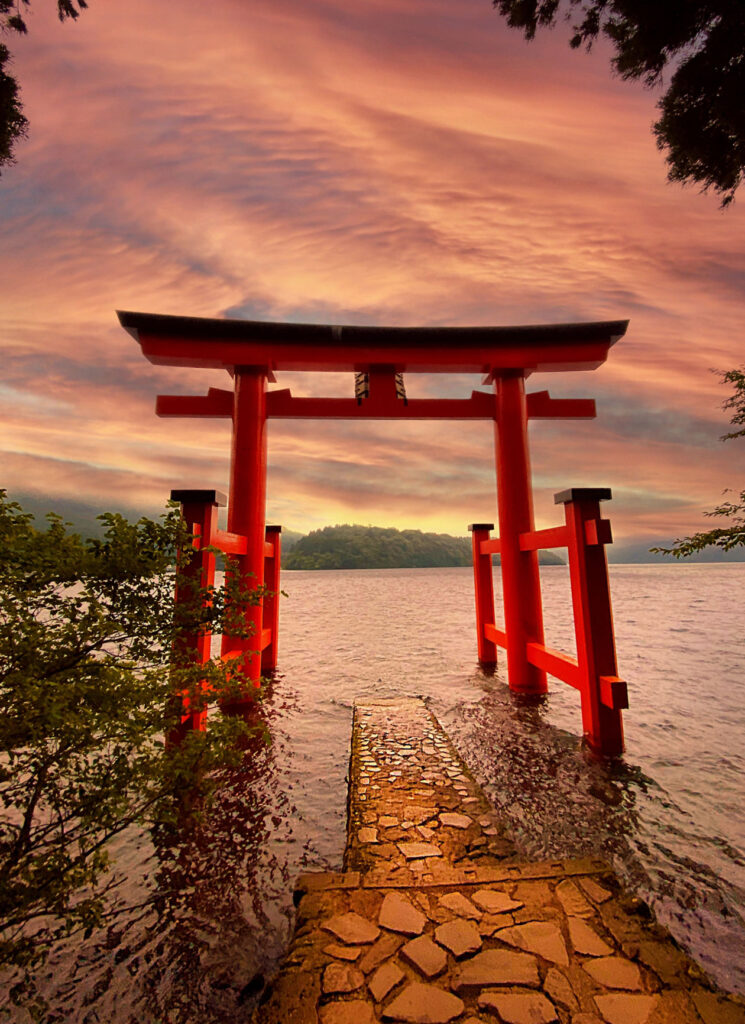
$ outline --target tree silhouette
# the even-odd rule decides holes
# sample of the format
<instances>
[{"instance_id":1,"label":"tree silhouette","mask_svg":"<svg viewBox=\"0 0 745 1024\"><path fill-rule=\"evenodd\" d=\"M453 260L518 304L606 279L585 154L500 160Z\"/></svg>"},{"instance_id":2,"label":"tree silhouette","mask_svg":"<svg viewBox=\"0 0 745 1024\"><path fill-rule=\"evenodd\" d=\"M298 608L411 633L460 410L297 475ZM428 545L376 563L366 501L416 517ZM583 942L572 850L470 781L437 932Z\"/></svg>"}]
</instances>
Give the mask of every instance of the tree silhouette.
<instances>
[{"instance_id":1,"label":"tree silhouette","mask_svg":"<svg viewBox=\"0 0 745 1024\"><path fill-rule=\"evenodd\" d=\"M722 207L730 204L745 174L745 5L741 0L528 0L493 0L494 7L505 17L509 26L522 30L528 40L533 39L539 28L553 26L562 14L571 26L570 46L590 48L600 35L609 39L615 50L611 67L624 79L641 80L650 87L660 84L667 71L671 72L668 87L657 105L661 115L653 127L659 149L665 150L670 181L699 184L704 192L711 189L720 196Z\"/></svg>"},{"instance_id":2,"label":"tree silhouette","mask_svg":"<svg viewBox=\"0 0 745 1024\"><path fill-rule=\"evenodd\" d=\"M739 502L726 501L711 511L703 513L708 517L727 517L730 521L728 525L697 533L681 540L677 540L672 548L651 548L653 552L671 554L678 558L687 557L707 547L717 547L725 551L738 547L745 546L745 489L739 493ZM734 392L723 404L723 408L734 410L729 422L740 428L722 435L720 440L724 441L745 437L745 367L721 373L722 381L734 385Z\"/></svg>"},{"instance_id":3,"label":"tree silhouette","mask_svg":"<svg viewBox=\"0 0 745 1024\"><path fill-rule=\"evenodd\" d=\"M14 147L18 140L27 134L28 122L23 112L18 83L14 76L9 73L12 57L5 43L0 43L0 168L14 162ZM11 33L26 34L28 28L21 13L30 7L31 0L0 0L0 31L5 34ZM61 21L77 18L82 10L88 6L86 0L56 0L58 15Z\"/></svg>"}]
</instances>

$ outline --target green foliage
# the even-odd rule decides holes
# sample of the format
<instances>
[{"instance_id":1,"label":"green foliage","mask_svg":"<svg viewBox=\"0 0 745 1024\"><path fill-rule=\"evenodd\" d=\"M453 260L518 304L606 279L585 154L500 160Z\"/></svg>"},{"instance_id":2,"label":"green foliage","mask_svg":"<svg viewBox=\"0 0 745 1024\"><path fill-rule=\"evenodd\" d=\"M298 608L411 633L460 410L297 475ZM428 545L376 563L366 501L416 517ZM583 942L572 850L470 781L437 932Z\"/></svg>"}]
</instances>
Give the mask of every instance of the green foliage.
<instances>
[{"instance_id":1,"label":"green foliage","mask_svg":"<svg viewBox=\"0 0 745 1024\"><path fill-rule=\"evenodd\" d=\"M705 548L714 547L727 551L740 546L745 546L745 491L741 491L737 502L726 501L709 512L703 513L708 517L724 517L730 519L730 523L726 526L700 532L682 540L678 538L672 548L650 548L653 553L673 554L677 558L687 557ZM745 368L730 370L720 374L723 381L734 386L734 392L723 404L723 408L734 410L729 422L742 428L725 434L720 439L724 441L745 436Z\"/></svg>"},{"instance_id":2,"label":"green foliage","mask_svg":"<svg viewBox=\"0 0 745 1024\"><path fill-rule=\"evenodd\" d=\"M13 162L13 148L16 142L27 133L27 121L22 112L16 80L6 70L11 60L7 47L0 43L0 167Z\"/></svg>"},{"instance_id":3,"label":"green foliage","mask_svg":"<svg viewBox=\"0 0 745 1024\"><path fill-rule=\"evenodd\" d=\"M472 548L470 539L413 530L400 531L396 529L354 525L338 525L313 531L298 541L284 562L284 568L297 570L407 568L468 566L472 564ZM542 551L540 561L544 564L563 564L561 558Z\"/></svg>"},{"instance_id":4,"label":"green foliage","mask_svg":"<svg viewBox=\"0 0 745 1024\"><path fill-rule=\"evenodd\" d=\"M206 675L214 689L213 698L236 693L219 658L205 668L171 666L171 655L181 631L219 629L226 620L226 594L192 586L194 600L175 622L173 611L176 553L190 540L175 507L156 522L144 519L132 524L115 514L104 515L105 536L84 542L52 514L44 531L33 528L30 517L0 490L0 921L0 961L30 965L54 940L76 928L98 925L106 909L108 842L134 822L163 822L184 811L172 797L202 782L200 799L209 798L210 772L236 755L235 740L247 730L241 720L217 717L205 733L191 733L180 747L165 751L162 734L180 722L181 706L173 690L186 690L197 707L205 699L198 682ZM256 592L241 593L234 578L232 592L244 606L257 600Z\"/></svg>"},{"instance_id":5,"label":"green foliage","mask_svg":"<svg viewBox=\"0 0 745 1024\"><path fill-rule=\"evenodd\" d=\"M23 113L17 80L8 71L12 58L6 46L0 42L0 168L14 162L13 152L15 144L27 134L28 123ZM0 31L6 33L27 34L27 26L21 12L29 8L31 0L0 0ZM86 0L56 0L59 20L76 19L82 10L88 7Z\"/></svg>"},{"instance_id":6,"label":"green foliage","mask_svg":"<svg viewBox=\"0 0 745 1024\"><path fill-rule=\"evenodd\" d=\"M570 46L590 48L600 34L609 39L616 51L611 66L624 79L641 79L649 88L658 84L667 70L671 70L668 87L658 104L660 116L653 128L659 148L666 151L669 180L694 183L718 193L724 206L730 203L745 174L745 107L741 98L745 95L745 5L739 0L594 0L493 0L494 5L511 26L520 29L531 40L539 27L554 25L561 11L571 23Z\"/></svg>"},{"instance_id":7,"label":"green foliage","mask_svg":"<svg viewBox=\"0 0 745 1024\"><path fill-rule=\"evenodd\" d=\"M405 567L466 566L472 562L469 539L435 534L427 534L417 530L400 531L392 528L367 527L356 525L338 525L313 531L298 542L286 560L286 569L351 569Z\"/></svg>"}]
</instances>

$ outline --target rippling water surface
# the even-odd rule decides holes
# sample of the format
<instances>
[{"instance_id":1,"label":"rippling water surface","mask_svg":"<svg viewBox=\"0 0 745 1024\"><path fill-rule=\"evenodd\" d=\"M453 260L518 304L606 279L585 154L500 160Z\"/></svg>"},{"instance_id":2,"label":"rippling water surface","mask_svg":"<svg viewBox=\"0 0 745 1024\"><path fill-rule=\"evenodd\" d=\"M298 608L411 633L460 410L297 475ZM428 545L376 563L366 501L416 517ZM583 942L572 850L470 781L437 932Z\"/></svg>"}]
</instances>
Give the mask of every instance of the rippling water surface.
<instances>
[{"instance_id":1,"label":"rippling water surface","mask_svg":"<svg viewBox=\"0 0 745 1024\"><path fill-rule=\"evenodd\" d=\"M553 679L547 699L532 707L510 697L503 668L488 678L476 664L472 577L469 569L286 572L280 636L280 672L263 706L273 743L257 746L244 768L232 774L213 819L166 841L133 830L118 842L119 898L125 909L104 931L56 953L37 983L50 1004L47 1020L240 1022L246 1020L264 981L280 958L292 925L291 882L300 871L339 867L345 840L346 784L352 709L355 700L402 695L424 696L499 811L508 819L521 852L536 858L599 852L653 905L659 918L722 986L745 993L745 678L745 564L611 566L611 579L620 673L628 681L631 707L624 715L628 751L623 762L609 768L587 758L580 744L579 694ZM547 643L574 652L567 568L542 568Z\"/></svg>"}]
</instances>

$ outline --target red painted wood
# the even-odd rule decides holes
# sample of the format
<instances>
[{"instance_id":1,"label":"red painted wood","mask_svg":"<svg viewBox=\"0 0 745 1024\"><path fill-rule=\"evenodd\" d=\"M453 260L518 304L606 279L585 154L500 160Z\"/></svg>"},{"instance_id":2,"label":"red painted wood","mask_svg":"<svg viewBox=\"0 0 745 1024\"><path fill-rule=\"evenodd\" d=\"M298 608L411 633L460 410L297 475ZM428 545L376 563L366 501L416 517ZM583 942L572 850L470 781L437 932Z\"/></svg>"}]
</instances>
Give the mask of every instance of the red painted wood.
<instances>
[{"instance_id":1,"label":"red painted wood","mask_svg":"<svg viewBox=\"0 0 745 1024\"><path fill-rule=\"evenodd\" d=\"M232 417L233 409L233 392L221 389L210 388L206 396L158 395L156 401L156 415L163 417L195 417L228 418Z\"/></svg>"},{"instance_id":2,"label":"red painted wood","mask_svg":"<svg viewBox=\"0 0 745 1024\"><path fill-rule=\"evenodd\" d=\"M193 500L182 504L182 515L189 531L194 537L191 548L179 554L179 579L176 585L174 599L176 606L183 605L188 606L193 602L196 588L204 589L213 587L215 570L215 555L209 548L212 542L212 536L217 527L218 506L216 501L205 501ZM204 664L210 657L211 632L183 633L174 644L173 659L175 667L187 667ZM167 745L176 745L182 741L187 732L194 730L202 731L206 728L207 709L194 706L188 691L179 691L173 695L180 706L180 722L171 730L166 738ZM205 684L203 679L199 686L203 692Z\"/></svg>"},{"instance_id":3,"label":"red painted wood","mask_svg":"<svg viewBox=\"0 0 745 1024\"><path fill-rule=\"evenodd\" d=\"M617 677L605 676L600 676L600 695L601 701L605 706L615 710L619 710L628 708L628 696L627 685L625 681Z\"/></svg>"},{"instance_id":4,"label":"red painted wood","mask_svg":"<svg viewBox=\"0 0 745 1024\"><path fill-rule=\"evenodd\" d=\"M527 643L526 648L527 657L530 663L544 670L549 674L561 680L576 689L582 690L583 681L577 660L556 650L537 643Z\"/></svg>"},{"instance_id":5,"label":"red painted wood","mask_svg":"<svg viewBox=\"0 0 745 1024\"><path fill-rule=\"evenodd\" d=\"M355 398L294 398L288 388L267 392L267 414L269 418L332 419L443 419L463 420L470 419L490 420L494 418L493 398L488 393L474 391L469 399L409 399L406 404L394 394L378 395L372 388L370 396L359 404ZM390 371L390 381L394 382L394 373Z\"/></svg>"},{"instance_id":6,"label":"red painted wood","mask_svg":"<svg viewBox=\"0 0 745 1024\"><path fill-rule=\"evenodd\" d=\"M264 578L265 510L266 478L266 370L254 367L237 367L235 371L235 388L231 461L231 482L228 515L228 530L246 537L246 552L236 556L237 570L245 587L261 586ZM246 666L243 673L252 689L260 686L261 664L260 644L262 625L262 609L260 603L245 610L245 623L252 632L252 636L245 638L223 635L223 651L239 649L246 655ZM250 688L244 694L245 702L253 699Z\"/></svg>"},{"instance_id":7,"label":"red painted wood","mask_svg":"<svg viewBox=\"0 0 745 1024\"><path fill-rule=\"evenodd\" d=\"M263 600L263 628L270 633L269 643L262 648L261 668L263 672L272 672L277 668L278 653L280 584L281 542L281 526L266 526L267 541L265 545L266 555L264 581L268 591Z\"/></svg>"},{"instance_id":8,"label":"red painted wood","mask_svg":"<svg viewBox=\"0 0 745 1024\"><path fill-rule=\"evenodd\" d=\"M383 365L399 372L468 372L487 373L502 369L539 370L594 369L606 360L609 348L627 330L627 321L496 327L425 327L403 328L296 324L169 316L120 311L119 322L139 342L146 357L159 364L226 367L258 365L277 370L355 371Z\"/></svg>"},{"instance_id":9,"label":"red painted wood","mask_svg":"<svg viewBox=\"0 0 745 1024\"><path fill-rule=\"evenodd\" d=\"M444 350L417 350L387 345L367 345L348 350L322 345L310 350L307 346L289 344L279 349L274 345L258 342L218 341L208 342L186 338L165 338L140 332L140 341L144 355L154 364L222 368L228 369L240 364L269 365L275 371L293 371L352 372L375 365L393 366L397 372L452 373L485 373L512 369L521 371L528 361L535 372L554 372L570 370L594 370L606 361L610 342L602 342L554 345L540 343L530 347L517 343L501 346L488 343Z\"/></svg>"},{"instance_id":10,"label":"red painted wood","mask_svg":"<svg viewBox=\"0 0 745 1024\"><path fill-rule=\"evenodd\" d=\"M482 665L491 667L497 665L497 649L493 639L487 635L487 626L494 623L495 618L492 561L491 554L485 553L483 549L488 540L491 527L487 524L475 524L469 527L472 537L477 632L478 660Z\"/></svg>"},{"instance_id":11,"label":"red painted wood","mask_svg":"<svg viewBox=\"0 0 745 1024\"><path fill-rule=\"evenodd\" d=\"M621 711L622 701L626 696L624 687L611 683L601 684L601 678L618 679L610 593L605 549L602 543L587 544L587 534L602 533L600 526L588 527L588 523L600 520L599 502L588 488L565 501L565 516L570 535L569 562L579 668L583 679L582 696L583 732L588 745L596 754L612 757L619 756L624 750L623 729Z\"/></svg>"},{"instance_id":12,"label":"red painted wood","mask_svg":"<svg viewBox=\"0 0 745 1024\"><path fill-rule=\"evenodd\" d=\"M567 547L569 534L566 526L560 526L521 534L519 540L520 549L524 551L534 551L556 547Z\"/></svg>"},{"instance_id":13,"label":"red painted wood","mask_svg":"<svg viewBox=\"0 0 745 1024\"><path fill-rule=\"evenodd\" d=\"M528 663L525 646L530 642L543 644L544 636L537 552L520 550L520 535L534 532L531 474L528 445L525 385L522 373L503 374L497 381L496 405L497 409L496 436L499 521L501 549L501 569L507 642L507 661L510 690L526 694L544 694L548 689L545 670Z\"/></svg>"},{"instance_id":14,"label":"red painted wood","mask_svg":"<svg viewBox=\"0 0 745 1024\"><path fill-rule=\"evenodd\" d=\"M592 399L552 399L547 391L531 393L527 395L527 412L528 418L563 418L580 419L596 417L596 402Z\"/></svg>"},{"instance_id":15,"label":"red painted wood","mask_svg":"<svg viewBox=\"0 0 745 1024\"><path fill-rule=\"evenodd\" d=\"M247 550L247 540L245 536L219 530L215 530L213 535L212 544L220 549L224 554L231 555L244 555Z\"/></svg>"},{"instance_id":16,"label":"red painted wood","mask_svg":"<svg viewBox=\"0 0 745 1024\"><path fill-rule=\"evenodd\" d=\"M492 623L487 623L484 628L484 631L487 638L500 647L506 650L507 644L507 638L505 632Z\"/></svg>"},{"instance_id":17,"label":"red painted wood","mask_svg":"<svg viewBox=\"0 0 745 1024\"><path fill-rule=\"evenodd\" d=\"M585 540L588 545L603 545L612 543L612 533L610 521L603 519L593 520L585 520Z\"/></svg>"},{"instance_id":18,"label":"red painted wood","mask_svg":"<svg viewBox=\"0 0 745 1024\"><path fill-rule=\"evenodd\" d=\"M525 395L525 379L531 372L594 369L606 360L609 347L626 332L626 321L500 328L379 328L267 323L120 313L121 324L138 340L146 357L157 364L224 368L235 376L235 394L211 388L206 396L159 396L157 410L163 416L232 417L231 496L227 533L219 533L212 520L206 534L237 559L237 571L251 586L263 583L265 571L272 591L279 591L279 536L272 542L264 537L267 418L426 419L495 420L500 538L489 539L489 527L474 527L473 545L479 659L496 664L496 646L506 646L510 687L518 693L545 694L547 671L581 689L584 731L592 750L614 755L624 749L620 710L627 703L626 684L617 676L604 544L611 542L610 524L596 514L601 491L575 490L555 497L566 504L566 526L535 531L527 431L528 418L585 418L595 416L595 401L584 399L552 399L547 391ZM579 655L578 663L544 645L537 549L568 546ZM260 670L277 666L278 600L269 597L246 613L253 638L223 636L223 657L249 656L245 674L250 685L259 686ZM370 393L361 399L294 398L289 390L265 392L273 370L362 371L368 375ZM479 372L496 385L496 397L475 390L469 399L406 399L397 392L395 374L406 372ZM491 553L501 553L506 630L494 625Z\"/></svg>"},{"instance_id":19,"label":"red painted wood","mask_svg":"<svg viewBox=\"0 0 745 1024\"><path fill-rule=\"evenodd\" d=\"M474 390L468 399L411 399L405 404L390 390L384 395L374 389L369 398L359 404L355 398L340 398L294 397L289 388L267 391L267 418L296 419L375 419L494 420L495 412L491 394ZM156 415L163 417L188 417L231 418L233 410L233 393L222 389L210 388L206 396L158 395L156 401ZM527 394L528 418L587 418L596 416L594 400L576 399L551 399L547 391Z\"/></svg>"}]
</instances>

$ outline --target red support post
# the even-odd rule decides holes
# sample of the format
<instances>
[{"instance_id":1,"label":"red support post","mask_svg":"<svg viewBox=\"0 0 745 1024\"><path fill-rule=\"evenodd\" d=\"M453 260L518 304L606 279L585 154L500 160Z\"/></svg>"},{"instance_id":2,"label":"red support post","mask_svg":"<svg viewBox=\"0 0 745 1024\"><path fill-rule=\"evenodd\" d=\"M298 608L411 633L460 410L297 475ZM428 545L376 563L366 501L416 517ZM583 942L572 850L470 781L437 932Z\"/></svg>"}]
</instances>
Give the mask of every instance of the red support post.
<instances>
[{"instance_id":1,"label":"red support post","mask_svg":"<svg viewBox=\"0 0 745 1024\"><path fill-rule=\"evenodd\" d=\"M586 742L594 753L609 757L619 756L623 752L624 744L621 709L628 706L625 683L618 677L607 563L604 544L611 542L610 523L600 517L599 501L611 499L611 490L606 488L576 488L557 493L554 498L556 504L564 504L569 538L568 548L574 617L581 685L583 731Z\"/></svg>"},{"instance_id":2,"label":"red support post","mask_svg":"<svg viewBox=\"0 0 745 1024\"><path fill-rule=\"evenodd\" d=\"M483 667L494 667L497 663L497 646L491 639L487 639L485 629L488 624L494 624L495 620L492 557L491 553L483 553L481 549L482 542L488 540L494 524L470 524L469 529L472 535L478 654L478 660Z\"/></svg>"},{"instance_id":3,"label":"red support post","mask_svg":"<svg viewBox=\"0 0 745 1024\"><path fill-rule=\"evenodd\" d=\"M235 374L230 499L228 514L228 531L246 536L246 553L236 556L237 570L245 586L251 588L262 585L264 580L265 506L266 484L266 384L268 373L266 367L235 367ZM246 608L245 621L251 632L250 637L223 636L222 655L237 651L248 655L243 673L252 688L260 687L262 610L260 603ZM249 690L244 695L246 701L253 700L252 694Z\"/></svg>"},{"instance_id":4,"label":"red support post","mask_svg":"<svg viewBox=\"0 0 745 1024\"><path fill-rule=\"evenodd\" d=\"M263 599L263 616L262 623L264 631L270 630L270 637L268 645L262 650L261 663L261 669L265 672L272 672L276 669L278 657L278 645L280 578L281 544L281 526L269 525L266 529L266 544L272 548L271 554L267 553L265 560L264 581L269 591Z\"/></svg>"},{"instance_id":5,"label":"red support post","mask_svg":"<svg viewBox=\"0 0 745 1024\"><path fill-rule=\"evenodd\" d=\"M214 586L215 570L215 554L207 550L217 529L218 507L225 506L225 495L213 490L172 490L170 498L182 504L182 515L188 529L194 538L191 550L179 552L179 578L176 585L174 598L176 607L193 602L196 591ZM175 642L173 655L175 667L185 667L206 663L210 658L211 632L194 632L181 635ZM166 741L169 746L179 744L187 732L192 730L203 731L206 725L207 708L196 709L190 708L189 695L179 690L174 695L181 708L181 721L168 735Z\"/></svg>"},{"instance_id":6,"label":"red support post","mask_svg":"<svg viewBox=\"0 0 745 1024\"><path fill-rule=\"evenodd\" d=\"M507 638L507 664L510 690L524 694L545 694L548 688L545 672L527 661L527 643L544 643L543 620L537 551L521 550L520 535L535 530L527 426L527 414L524 373L518 372L503 372L496 380L496 432L498 503L505 626Z\"/></svg>"}]
</instances>

